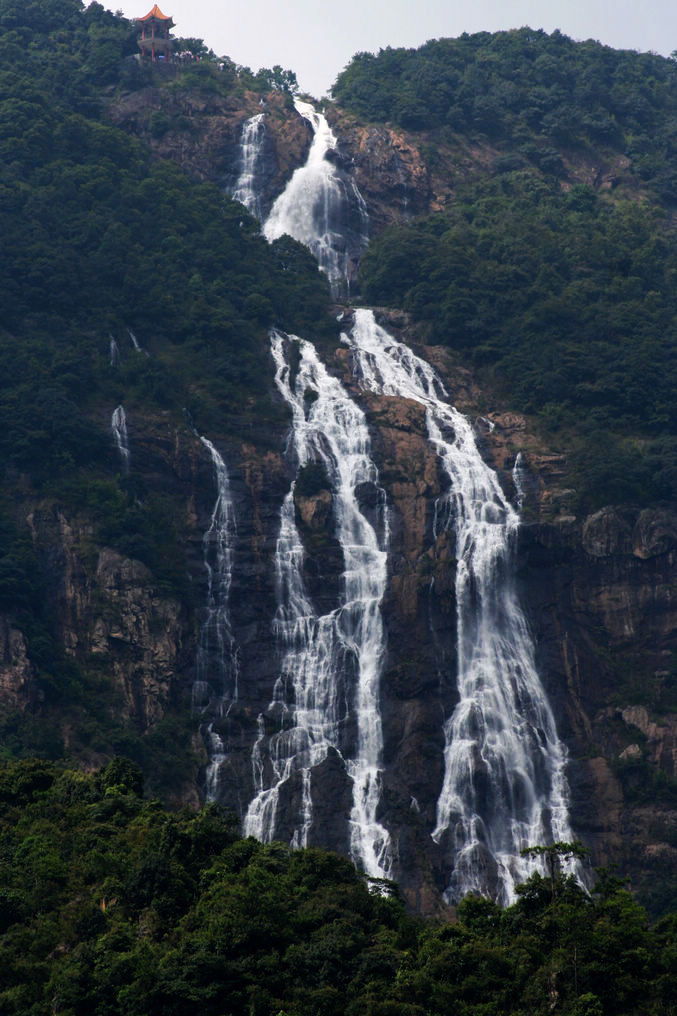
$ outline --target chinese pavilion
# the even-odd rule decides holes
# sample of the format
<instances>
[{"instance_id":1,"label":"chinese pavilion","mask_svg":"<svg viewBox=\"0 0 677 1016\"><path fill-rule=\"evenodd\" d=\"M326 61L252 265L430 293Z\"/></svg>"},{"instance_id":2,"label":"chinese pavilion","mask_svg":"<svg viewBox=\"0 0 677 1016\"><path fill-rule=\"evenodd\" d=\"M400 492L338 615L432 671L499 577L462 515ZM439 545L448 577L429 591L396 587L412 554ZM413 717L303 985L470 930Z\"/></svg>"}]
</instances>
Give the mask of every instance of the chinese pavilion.
<instances>
[{"instance_id":1,"label":"chinese pavilion","mask_svg":"<svg viewBox=\"0 0 677 1016\"><path fill-rule=\"evenodd\" d=\"M142 59L148 59L153 62L158 61L168 62L172 55L173 41L170 37L169 32L174 25L172 17L164 15L156 3L146 16L137 19L142 33L138 41Z\"/></svg>"}]
</instances>

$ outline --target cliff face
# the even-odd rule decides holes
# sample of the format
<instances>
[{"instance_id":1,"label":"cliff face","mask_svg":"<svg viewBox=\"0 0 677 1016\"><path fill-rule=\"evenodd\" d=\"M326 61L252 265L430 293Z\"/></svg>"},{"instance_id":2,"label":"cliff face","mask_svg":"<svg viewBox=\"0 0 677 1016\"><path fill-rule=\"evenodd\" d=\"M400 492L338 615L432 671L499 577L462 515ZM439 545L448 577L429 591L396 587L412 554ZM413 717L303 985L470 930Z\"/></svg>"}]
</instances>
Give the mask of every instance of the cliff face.
<instances>
[{"instance_id":1,"label":"cliff face","mask_svg":"<svg viewBox=\"0 0 677 1016\"><path fill-rule=\"evenodd\" d=\"M518 549L518 579L536 642L539 667L569 752L573 829L592 849L595 864L616 862L641 886L656 872L677 874L677 691L677 514L665 506L639 511L629 506L608 507L584 520L569 514L566 456L543 445L523 418L493 405L467 369L442 350L420 350L443 375L455 404L471 416L486 456L498 469L504 488L515 499L512 471L518 452L523 455L524 518ZM66 656L100 679L106 709L147 738L169 714L181 714L194 733L194 754L173 791L174 801L198 803L207 757L198 730L207 721L190 707L198 640L207 591L202 542L217 497L211 461L195 434L181 421L140 416L131 422L130 447L134 473L170 499L183 543L190 588L182 601L171 595L148 567L102 540L92 513L62 502L25 505L25 514L52 607L53 635ZM396 875L412 907L428 913L439 908L444 879L440 855L430 836L443 777L443 722L456 705L454 547L448 534L433 535L433 518L442 483L419 403L364 393L355 384L345 348L325 352L325 360L367 413L373 454L391 511L389 574L383 609L388 652L381 682L384 778L379 820L394 834ZM228 463L237 525L230 606L240 674L238 699L209 721L226 748L220 799L242 817L256 787L252 753L263 722L270 734L275 722L267 715L280 664L273 628L277 602L273 562L282 502L295 475L284 430L256 423L257 443L222 434L210 435ZM387 127L366 127L334 113L342 165L355 179L370 209L372 229L443 206L453 189L454 173L487 171L495 154L488 148L463 149L441 169L424 160L421 140ZM241 125L261 109L253 95L231 100L148 88L111 105L111 119L149 142L157 158L171 158L199 178L231 186L237 175ZM324 487L310 496L296 495L295 510L305 549L304 579L320 608L335 602L343 564L334 529L331 491ZM264 205L268 207L309 150L310 131L277 95L267 99L269 138L266 156ZM21 630L0 622L0 706L6 713L38 713L47 706ZM313 843L346 851L344 815L350 810L350 792L340 760L330 753L319 769ZM403 315L390 315L389 324L414 344L417 336ZM80 756L88 766L104 759L111 747L92 745ZM359 494L365 515L375 506L367 484ZM274 398L272 363L264 363ZM68 721L60 729L68 748Z\"/></svg>"},{"instance_id":2,"label":"cliff face","mask_svg":"<svg viewBox=\"0 0 677 1016\"><path fill-rule=\"evenodd\" d=\"M677 873L675 780L677 776L675 742L677 699L675 692L677 621L674 599L677 559L677 518L673 506L661 505L641 510L631 506L608 506L584 518L571 515L566 456L546 449L519 414L488 411L495 429L486 434L486 450L508 488L517 451L523 455L524 518L519 545L519 580L536 641L538 665L557 715L559 732L568 744L573 826L577 835L592 848L595 864L617 864L656 905L659 891L652 897L652 879L673 883Z\"/></svg>"},{"instance_id":3,"label":"cliff face","mask_svg":"<svg viewBox=\"0 0 677 1016\"><path fill-rule=\"evenodd\" d=\"M185 643L190 643L190 623L179 603L162 595L152 574L142 562L124 557L110 548L93 546L91 527L80 519L67 517L63 508L55 507L49 510L32 512L28 519L45 574L49 579L48 593L54 608L58 640L69 657L104 671L112 685L121 718L134 721L143 730L148 729L163 716L174 691L182 667Z\"/></svg>"},{"instance_id":4,"label":"cliff face","mask_svg":"<svg viewBox=\"0 0 677 1016\"><path fill-rule=\"evenodd\" d=\"M594 863L617 863L641 886L656 872L674 874L676 813L670 787L677 774L677 714L673 688L677 642L677 515L669 509L607 508L585 519L556 514L552 505L566 502L565 463L540 445L520 416L493 412L468 373L439 351L423 350L435 359L458 403L476 420L476 431L512 493L511 471L518 450L526 457L522 480L528 492L518 557L519 583L536 640L539 667L569 752L573 829L593 849ZM430 835L443 776L443 721L456 705L454 548L448 534L433 535L434 505L442 490L437 461L428 443L423 408L412 401L363 393L355 387L346 350L340 347L327 361L366 411L372 438L372 452L391 510L390 571L383 609L388 649L380 687L385 767L380 821L394 834L396 875L411 906L428 913L438 910L445 871ZM192 591L185 603L168 596L147 566L98 541L94 521L65 504L34 507L27 517L53 609L56 639L67 655L101 680L106 708L147 738L172 711L184 712L196 735L202 718L189 712L198 638L207 590L202 547L216 495L212 466L203 446L185 426L142 417L131 421L130 446L134 471L171 496L184 538ZM234 552L231 612L240 670L238 699L212 725L227 748L219 798L242 817L254 792L252 753L263 719L270 734L275 725L267 710L280 669L273 624L276 608L274 557L282 501L295 474L280 432L261 445L215 438L229 468L238 530ZM321 608L335 603L343 562L334 534L330 490L295 499L306 552L304 573L308 589ZM2 625L0 688L4 711L35 713L44 708L21 631ZM318 771L313 843L347 852L341 815L350 810L350 792L341 763L330 754ZM192 768L175 787L173 799L197 803L206 754L197 738ZM108 752L93 745L80 756L88 766L102 761ZM60 730L68 748L70 718ZM364 489L363 510L368 513L370 492Z\"/></svg>"},{"instance_id":5,"label":"cliff face","mask_svg":"<svg viewBox=\"0 0 677 1016\"><path fill-rule=\"evenodd\" d=\"M632 875L634 885L647 888L653 873L674 877L677 872L675 797L677 708L675 697L675 660L677 625L674 597L677 557L677 516L669 508L644 509L608 507L587 518L524 528L522 545L525 565L522 577L538 639L541 668L552 683L551 694L556 703L562 732L571 745L571 778L575 826L582 839L593 846L599 863L617 862Z\"/></svg>"},{"instance_id":6,"label":"cliff face","mask_svg":"<svg viewBox=\"0 0 677 1016\"><path fill-rule=\"evenodd\" d=\"M263 165L260 169L262 207L267 212L296 167L304 163L312 137L308 123L296 114L289 101L280 93L270 93L262 104L258 96L251 93L223 96L198 89L169 89L150 86L115 99L106 110L111 122L143 140L156 158L172 160L197 179L209 181L227 189L233 189L240 170L240 143L243 126L249 118L261 112L266 111L266 144Z\"/></svg>"},{"instance_id":7,"label":"cliff face","mask_svg":"<svg viewBox=\"0 0 677 1016\"><path fill-rule=\"evenodd\" d=\"M521 482L525 498L517 564L521 593L535 638L538 668L555 711L559 733L568 747L572 818L574 833L592 848L594 864L618 864L648 896L654 876L671 881L677 874L675 782L677 776L675 671L677 627L674 592L677 575L677 515L667 505L641 510L627 506L609 507L581 519L566 513L568 496L566 457L547 449L518 414L496 412L472 382L471 376L442 351L423 350L446 379L452 399L472 418L487 457L499 471L504 489L516 496L512 471L517 453L522 452ZM448 716L456 701L454 628L453 549L444 535L433 541L431 515L440 486L418 407L403 400L364 398L369 410L381 477L394 510L392 571L387 609L390 654L384 676L387 758L386 788L398 829L403 886L416 906L429 905L440 862L422 829L429 828L442 779L439 713Z\"/></svg>"},{"instance_id":8,"label":"cliff face","mask_svg":"<svg viewBox=\"0 0 677 1016\"><path fill-rule=\"evenodd\" d=\"M441 137L439 133L413 132L391 125L382 126L362 123L341 109L329 109L328 117L339 139L341 149L367 202L374 236L389 224L440 211L453 200L456 187L463 182L500 173L507 159L506 152L487 139L477 138L472 140L460 134ZM561 186L566 191L576 184L584 184L600 191L617 190L632 198L639 197L637 185L631 174L632 162L627 156L609 151L600 152L572 149L561 151Z\"/></svg>"},{"instance_id":9,"label":"cliff face","mask_svg":"<svg viewBox=\"0 0 677 1016\"><path fill-rule=\"evenodd\" d=\"M50 652L63 660L56 664L57 682L46 686L38 667L28 660L23 633L1 624L0 709L3 717L14 716L18 725L43 716L51 727L54 743L88 767L104 763L116 746L101 734L98 722L124 740L126 729L141 742L169 717L190 710L190 687L196 647L196 623L190 590L182 600L169 590L166 582L141 561L105 543L105 514L64 498L45 498L33 505L24 503L21 522L28 527L41 579L47 617L45 637L51 639ZM185 427L178 428L168 419L138 416L130 421L135 482L146 494L159 492L170 501L184 547L182 552L196 584L196 600L203 598L200 548L207 515L211 476L201 445ZM196 739L195 769L184 773L169 792L170 800L198 804L197 766L205 751Z\"/></svg>"}]
</instances>

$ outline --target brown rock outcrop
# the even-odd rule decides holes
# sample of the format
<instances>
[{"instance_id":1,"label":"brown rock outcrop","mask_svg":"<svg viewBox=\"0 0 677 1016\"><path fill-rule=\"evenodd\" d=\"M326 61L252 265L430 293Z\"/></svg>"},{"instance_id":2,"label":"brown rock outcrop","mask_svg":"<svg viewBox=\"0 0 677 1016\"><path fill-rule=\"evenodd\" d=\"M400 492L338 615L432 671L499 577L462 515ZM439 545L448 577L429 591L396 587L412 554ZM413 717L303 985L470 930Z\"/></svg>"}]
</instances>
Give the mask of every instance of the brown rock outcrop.
<instances>
[{"instance_id":1,"label":"brown rock outcrop","mask_svg":"<svg viewBox=\"0 0 677 1016\"><path fill-rule=\"evenodd\" d=\"M11 625L6 617L0 616L0 713L22 712L30 705L37 693L34 680L35 676L34 669L28 657L25 638L22 632Z\"/></svg>"},{"instance_id":2,"label":"brown rock outcrop","mask_svg":"<svg viewBox=\"0 0 677 1016\"><path fill-rule=\"evenodd\" d=\"M380 481L387 491L395 512L395 518L391 535L391 552L395 565L391 581L391 593L403 618L413 621L419 613L419 599L422 585L428 586L434 567L432 553L427 544L431 506L440 489L437 460L428 442L424 408L415 401L368 393L363 396L375 437L373 453L379 465Z\"/></svg>"},{"instance_id":3,"label":"brown rock outcrop","mask_svg":"<svg viewBox=\"0 0 677 1016\"><path fill-rule=\"evenodd\" d=\"M262 106L254 93L220 95L193 88L173 89L150 86L117 98L108 106L108 116L114 124L143 139L157 158L173 160L192 176L224 186L233 186L239 171L241 129L248 118L265 111L267 136L264 206L268 209L296 167L304 163L313 135L306 121L298 115L282 92L269 93Z\"/></svg>"},{"instance_id":4,"label":"brown rock outcrop","mask_svg":"<svg viewBox=\"0 0 677 1016\"><path fill-rule=\"evenodd\" d=\"M89 603L89 644L86 648L94 656L107 658L117 686L122 694L122 715L127 719L134 719L144 730L163 717L175 683L185 635L181 606L176 601L158 596L151 572L140 562L127 559L111 549L103 548L99 553L94 582L100 607L97 611Z\"/></svg>"},{"instance_id":5,"label":"brown rock outcrop","mask_svg":"<svg viewBox=\"0 0 677 1016\"><path fill-rule=\"evenodd\" d=\"M337 120L335 111L330 111L330 119L338 132L340 148L350 158L356 183L368 203L371 226L376 233L386 224L424 213L430 209L432 195L427 167L416 145L398 128L360 125L344 116Z\"/></svg>"},{"instance_id":6,"label":"brown rock outcrop","mask_svg":"<svg viewBox=\"0 0 677 1016\"><path fill-rule=\"evenodd\" d=\"M322 490L318 494L308 497L297 495L295 499L296 507L301 517L303 525L310 529L317 531L325 528L328 522L333 500L330 490Z\"/></svg>"},{"instance_id":7,"label":"brown rock outcrop","mask_svg":"<svg viewBox=\"0 0 677 1016\"><path fill-rule=\"evenodd\" d=\"M142 562L129 559L106 547L96 550L91 524L78 518L68 519L63 510L31 513L30 521L36 548L43 561L50 584L58 641L69 655L82 664L93 658L110 673L121 719L134 720L143 731L164 715L180 667L179 662L186 636L186 619L180 604L158 593L154 577Z\"/></svg>"}]
</instances>

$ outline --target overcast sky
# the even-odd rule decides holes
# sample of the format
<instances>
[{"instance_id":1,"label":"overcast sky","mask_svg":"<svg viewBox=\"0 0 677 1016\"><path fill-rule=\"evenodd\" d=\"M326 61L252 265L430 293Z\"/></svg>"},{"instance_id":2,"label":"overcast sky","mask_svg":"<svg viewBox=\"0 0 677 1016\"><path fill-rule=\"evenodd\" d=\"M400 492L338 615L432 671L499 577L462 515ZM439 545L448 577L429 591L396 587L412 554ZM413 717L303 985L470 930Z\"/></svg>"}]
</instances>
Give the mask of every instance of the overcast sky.
<instances>
[{"instance_id":1,"label":"overcast sky","mask_svg":"<svg viewBox=\"0 0 677 1016\"><path fill-rule=\"evenodd\" d=\"M677 48L677 0L501 0L348 0L283 0L242 0L160 0L160 9L175 20L174 34L201 38L217 53L255 70L277 64L296 73L300 87L318 98L325 94L355 51L376 51L387 46L417 46L431 38L454 37L462 33L517 28L527 25L550 32L557 28L577 41L592 38L614 47L656 52L667 56ZM145 15L156 0L101 0L104 5L133 18Z\"/></svg>"}]
</instances>

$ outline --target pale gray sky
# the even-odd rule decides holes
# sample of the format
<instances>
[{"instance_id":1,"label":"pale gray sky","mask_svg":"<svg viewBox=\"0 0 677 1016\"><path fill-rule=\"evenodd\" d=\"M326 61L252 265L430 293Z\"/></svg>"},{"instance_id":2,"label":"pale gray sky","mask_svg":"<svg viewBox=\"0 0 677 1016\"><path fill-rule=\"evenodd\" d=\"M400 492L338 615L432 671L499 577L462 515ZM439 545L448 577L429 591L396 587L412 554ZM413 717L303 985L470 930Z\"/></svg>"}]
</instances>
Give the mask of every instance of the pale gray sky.
<instances>
[{"instance_id":1,"label":"pale gray sky","mask_svg":"<svg viewBox=\"0 0 677 1016\"><path fill-rule=\"evenodd\" d=\"M159 7L176 22L175 34L202 38L213 50L255 70L277 64L296 72L301 88L320 98L356 51L373 51L389 46L417 46L431 38L454 37L464 32L491 31L529 26L550 32L557 28L576 40L593 38L609 46L668 54L677 49L677 3L673 0L533 0L381 0L334 0L330 3L319 0L249 0L237 4L226 0L160 0ZM105 5L131 18L145 15L156 0L100 0Z\"/></svg>"}]
</instances>

